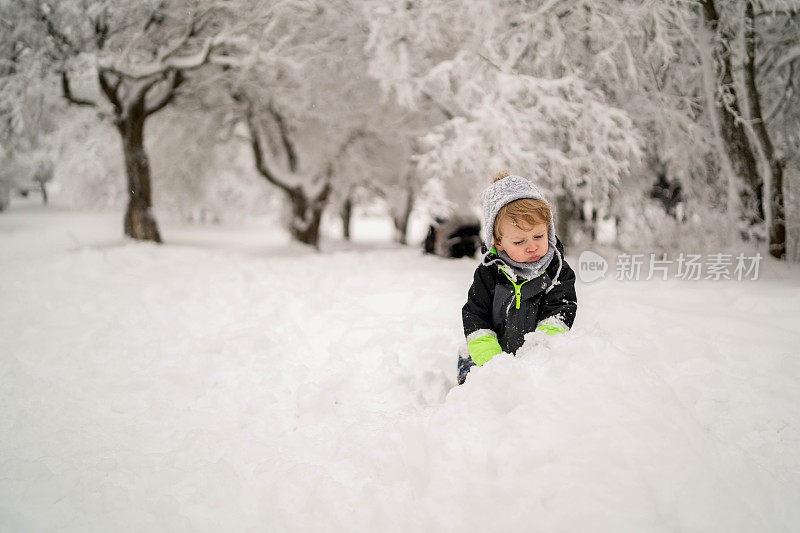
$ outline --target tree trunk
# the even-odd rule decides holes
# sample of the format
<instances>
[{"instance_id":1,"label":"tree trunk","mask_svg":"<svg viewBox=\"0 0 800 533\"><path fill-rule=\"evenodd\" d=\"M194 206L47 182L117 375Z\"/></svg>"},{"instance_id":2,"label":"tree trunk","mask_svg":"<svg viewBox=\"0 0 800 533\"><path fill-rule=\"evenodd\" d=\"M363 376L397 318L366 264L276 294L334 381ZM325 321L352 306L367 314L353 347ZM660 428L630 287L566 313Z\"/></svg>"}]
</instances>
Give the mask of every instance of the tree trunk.
<instances>
[{"instance_id":1,"label":"tree trunk","mask_svg":"<svg viewBox=\"0 0 800 533\"><path fill-rule=\"evenodd\" d=\"M138 240L146 240L162 243L161 238L155 219L152 214L151 181L149 162L144 146L143 134L146 115L144 107L144 95L139 101L130 106L128 112L117 120L117 128L121 135L127 179L129 197L129 201L124 221L124 230L126 235Z\"/></svg>"},{"instance_id":2,"label":"tree trunk","mask_svg":"<svg viewBox=\"0 0 800 533\"><path fill-rule=\"evenodd\" d=\"M10 202L11 190L10 186L0 175L0 212L4 211L8 206Z\"/></svg>"},{"instance_id":3,"label":"tree trunk","mask_svg":"<svg viewBox=\"0 0 800 533\"><path fill-rule=\"evenodd\" d=\"M414 194L413 190L410 186L407 190L406 202L404 206L404 211L399 216L397 215L393 216L393 220L396 231L397 239L398 243L402 245L408 245L408 231L410 216L414 207Z\"/></svg>"},{"instance_id":4,"label":"tree trunk","mask_svg":"<svg viewBox=\"0 0 800 533\"><path fill-rule=\"evenodd\" d=\"M353 207L353 200L349 195L345 200L341 209L341 217L343 229L343 236L345 240L350 241L351 239L351 226Z\"/></svg>"},{"instance_id":5,"label":"tree trunk","mask_svg":"<svg viewBox=\"0 0 800 533\"><path fill-rule=\"evenodd\" d=\"M744 65L745 86L750 106L750 119L752 123L755 137L754 142L760 143L765 165L765 174L764 181L769 180L769 187L764 187L768 192L768 198L764 198L764 207L768 229L769 251L772 256L784 260L786 253L786 232L783 187L783 176L784 162L776 157L775 150L764 119L761 104L761 96L756 83L756 40L754 6L752 0L746 5L745 16L746 29L745 40L746 55Z\"/></svg>"},{"instance_id":6,"label":"tree trunk","mask_svg":"<svg viewBox=\"0 0 800 533\"><path fill-rule=\"evenodd\" d=\"M290 233L293 239L305 244L312 246L319 250L319 238L322 212L323 208L313 208L310 212L305 215L299 215L293 205L294 216L290 226ZM308 221L305 216L310 217Z\"/></svg>"},{"instance_id":7,"label":"tree trunk","mask_svg":"<svg viewBox=\"0 0 800 533\"><path fill-rule=\"evenodd\" d=\"M712 107L711 112L716 113L719 120L720 135L725 146L726 156L731 164L733 175L743 178L745 187L742 193L743 212L749 223L754 224L764 221L763 196L763 182L759 176L756 158L741 119L739 100L736 95L731 58L731 47L734 37L721 26L720 19L713 0L703 0L701 9L706 26L718 42L714 48L715 61L720 70L720 84L717 88L714 102L708 102ZM726 95L723 91L729 91Z\"/></svg>"},{"instance_id":8,"label":"tree trunk","mask_svg":"<svg viewBox=\"0 0 800 533\"><path fill-rule=\"evenodd\" d=\"M289 227L292 238L302 243L307 244L319 249L321 219L331 188L329 184L324 187L323 191L314 198L309 199L301 187L288 190L292 206L292 219Z\"/></svg>"},{"instance_id":9,"label":"tree trunk","mask_svg":"<svg viewBox=\"0 0 800 533\"><path fill-rule=\"evenodd\" d=\"M800 263L800 167L797 163L787 162L783 169L782 178L784 181L785 203L786 209L785 216L786 246L787 244L786 257L788 261Z\"/></svg>"},{"instance_id":10,"label":"tree trunk","mask_svg":"<svg viewBox=\"0 0 800 533\"><path fill-rule=\"evenodd\" d=\"M292 238L304 244L310 245L319 250L319 233L322 210L313 212L311 223L303 223L303 226L291 225L291 234Z\"/></svg>"},{"instance_id":11,"label":"tree trunk","mask_svg":"<svg viewBox=\"0 0 800 533\"><path fill-rule=\"evenodd\" d=\"M568 246L570 239L570 221L573 215L573 204L571 200L567 195L562 193L562 194L556 196L556 234L564 246Z\"/></svg>"},{"instance_id":12,"label":"tree trunk","mask_svg":"<svg viewBox=\"0 0 800 533\"><path fill-rule=\"evenodd\" d=\"M779 259L786 259L787 245L787 241L783 183L783 173L785 164L783 160L778 160L774 162L773 173L773 184L771 193L770 204L772 211L772 216L769 231L769 251L772 256Z\"/></svg>"}]
</instances>

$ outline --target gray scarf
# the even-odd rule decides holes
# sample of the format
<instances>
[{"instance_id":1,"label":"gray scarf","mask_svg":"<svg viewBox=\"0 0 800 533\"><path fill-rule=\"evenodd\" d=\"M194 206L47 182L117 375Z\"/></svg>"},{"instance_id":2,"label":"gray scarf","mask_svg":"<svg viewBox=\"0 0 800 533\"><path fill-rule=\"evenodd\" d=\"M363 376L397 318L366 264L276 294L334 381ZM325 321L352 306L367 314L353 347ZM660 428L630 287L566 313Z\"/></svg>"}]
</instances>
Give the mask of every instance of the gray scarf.
<instances>
[{"instance_id":1,"label":"gray scarf","mask_svg":"<svg viewBox=\"0 0 800 533\"><path fill-rule=\"evenodd\" d=\"M550 264L554 256L557 251L554 246L549 245L548 250L544 256L537 261L532 263L520 263L513 260L503 251L498 251L498 256L512 271L517 278L521 278L526 280L533 279L541 275Z\"/></svg>"}]
</instances>

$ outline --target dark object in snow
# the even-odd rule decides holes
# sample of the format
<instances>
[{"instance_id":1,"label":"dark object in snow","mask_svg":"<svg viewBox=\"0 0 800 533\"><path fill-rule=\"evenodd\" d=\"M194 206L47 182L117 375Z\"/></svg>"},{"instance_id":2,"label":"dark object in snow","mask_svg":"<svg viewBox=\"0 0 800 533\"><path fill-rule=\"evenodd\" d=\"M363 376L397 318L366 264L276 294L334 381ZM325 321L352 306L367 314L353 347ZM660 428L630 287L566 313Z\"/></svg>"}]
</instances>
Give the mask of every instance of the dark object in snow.
<instances>
[{"instance_id":1,"label":"dark object in snow","mask_svg":"<svg viewBox=\"0 0 800 533\"><path fill-rule=\"evenodd\" d=\"M465 381L472 367L477 365L471 359L466 343L459 350L459 356L457 366L457 385L462 385Z\"/></svg>"},{"instance_id":2,"label":"dark object in snow","mask_svg":"<svg viewBox=\"0 0 800 533\"><path fill-rule=\"evenodd\" d=\"M480 248L480 223L476 217L467 217L460 216L447 219L437 217L434 224L429 227L428 234L424 242L424 252L445 257L458 258L468 256L472 258Z\"/></svg>"},{"instance_id":3,"label":"dark object in snow","mask_svg":"<svg viewBox=\"0 0 800 533\"><path fill-rule=\"evenodd\" d=\"M650 197L660 202L667 213L679 220L683 219L681 205L683 201L682 188L680 182L676 180L669 180L665 174L659 173L655 182L650 192Z\"/></svg>"}]
</instances>

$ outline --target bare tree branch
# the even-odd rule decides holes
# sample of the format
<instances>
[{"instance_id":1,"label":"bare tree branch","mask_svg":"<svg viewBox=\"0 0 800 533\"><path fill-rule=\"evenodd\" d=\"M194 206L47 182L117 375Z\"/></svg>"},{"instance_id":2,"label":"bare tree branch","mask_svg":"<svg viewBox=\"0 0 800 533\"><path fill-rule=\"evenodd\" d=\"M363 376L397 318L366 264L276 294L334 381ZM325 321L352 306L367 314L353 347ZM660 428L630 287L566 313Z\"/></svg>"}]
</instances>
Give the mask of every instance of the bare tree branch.
<instances>
[{"instance_id":1,"label":"bare tree branch","mask_svg":"<svg viewBox=\"0 0 800 533\"><path fill-rule=\"evenodd\" d=\"M367 137L367 132L361 129L358 129L353 131L349 134L347 138L342 144L333 159L338 159L343 156L346 151L357 141L366 137Z\"/></svg>"},{"instance_id":2,"label":"bare tree branch","mask_svg":"<svg viewBox=\"0 0 800 533\"><path fill-rule=\"evenodd\" d=\"M328 162L325 173L325 180L326 184L323 189L330 186L335 167L335 165L338 161L355 142L367 136L366 131L358 129L351 132L346 139L340 146L337 152Z\"/></svg>"},{"instance_id":3,"label":"bare tree branch","mask_svg":"<svg viewBox=\"0 0 800 533\"><path fill-rule=\"evenodd\" d=\"M146 95L155 85L164 80L166 74L161 76L157 76L145 81L139 81L138 85L134 85L131 92L130 101L135 102L144 102Z\"/></svg>"},{"instance_id":4,"label":"bare tree branch","mask_svg":"<svg viewBox=\"0 0 800 533\"><path fill-rule=\"evenodd\" d=\"M45 23L47 33L56 41L56 45L62 53L64 55L76 55L79 51L79 47L72 43L68 37L57 29L53 21L42 8L48 4L41 4L36 6L35 11L39 19Z\"/></svg>"},{"instance_id":5,"label":"bare tree branch","mask_svg":"<svg viewBox=\"0 0 800 533\"><path fill-rule=\"evenodd\" d=\"M288 127L282 115L277 110L272 101L270 101L268 108L269 113L271 114L277 125L280 133L282 145L283 145L287 160L289 170L293 173L297 171L298 161L297 154L295 146L289 135Z\"/></svg>"},{"instance_id":6,"label":"bare tree branch","mask_svg":"<svg viewBox=\"0 0 800 533\"><path fill-rule=\"evenodd\" d=\"M769 113L765 120L768 123L772 122L777 115L783 108L789 100L789 96L795 91L791 80L794 78L795 63L789 65L789 78L785 85L781 96L771 112Z\"/></svg>"},{"instance_id":7,"label":"bare tree branch","mask_svg":"<svg viewBox=\"0 0 800 533\"><path fill-rule=\"evenodd\" d=\"M91 20L94 30L95 44L101 51L104 47L109 35L109 27L106 18L107 14L105 10L103 10Z\"/></svg>"},{"instance_id":8,"label":"bare tree branch","mask_svg":"<svg viewBox=\"0 0 800 533\"><path fill-rule=\"evenodd\" d=\"M444 115L447 120L452 120L455 116L455 114L442 104L426 91L422 90L421 95L428 101L432 104Z\"/></svg>"},{"instance_id":9,"label":"bare tree branch","mask_svg":"<svg viewBox=\"0 0 800 533\"><path fill-rule=\"evenodd\" d=\"M150 107L145 110L145 114L149 116L159 111L169 104L173 100L179 86L183 83L184 79L182 71L176 69L173 73L171 82L163 95Z\"/></svg>"},{"instance_id":10,"label":"bare tree branch","mask_svg":"<svg viewBox=\"0 0 800 533\"><path fill-rule=\"evenodd\" d=\"M162 63L169 58L175 55L186 43L191 37L196 35L197 27L197 18L193 13L192 19L181 36L176 41L173 45L157 54L156 62Z\"/></svg>"},{"instance_id":11,"label":"bare tree branch","mask_svg":"<svg viewBox=\"0 0 800 533\"><path fill-rule=\"evenodd\" d=\"M96 102L86 99L78 98L73 95L71 90L69 78L66 71L63 69L60 73L61 77L61 86L63 95L70 103L81 106L94 107L98 107Z\"/></svg>"},{"instance_id":12,"label":"bare tree branch","mask_svg":"<svg viewBox=\"0 0 800 533\"><path fill-rule=\"evenodd\" d=\"M164 18L160 11L164 6L164 1L162 0L153 9L149 16L144 23L142 31L145 32L153 25L159 25L163 22Z\"/></svg>"},{"instance_id":13,"label":"bare tree branch","mask_svg":"<svg viewBox=\"0 0 800 533\"><path fill-rule=\"evenodd\" d=\"M745 48L746 54L743 69L750 111L750 115L755 131L770 164L774 163L774 148L765 124L761 107L761 97L756 82L756 69L755 65L756 49L756 39L753 2L749 1L746 5L745 12Z\"/></svg>"},{"instance_id":14,"label":"bare tree branch","mask_svg":"<svg viewBox=\"0 0 800 533\"><path fill-rule=\"evenodd\" d=\"M800 11L799 10L788 8L790 9L778 9L763 11L754 14L754 18L768 17L773 16L783 16L791 18L794 18L800 15Z\"/></svg>"},{"instance_id":15,"label":"bare tree branch","mask_svg":"<svg viewBox=\"0 0 800 533\"><path fill-rule=\"evenodd\" d=\"M278 187L291 195L296 195L300 193L299 188L290 186L279 179L263 155L263 150L259 130L253 109L252 103L247 96L240 92L231 95L236 102L244 104L244 115L250 134L249 139L254 157L256 169L268 182Z\"/></svg>"},{"instance_id":16,"label":"bare tree branch","mask_svg":"<svg viewBox=\"0 0 800 533\"><path fill-rule=\"evenodd\" d=\"M98 70L98 81L102 91L114 108L116 114L121 115L123 111L121 103L119 99L118 92L120 84L119 78L113 87L112 87L107 78L107 74L102 70Z\"/></svg>"},{"instance_id":17,"label":"bare tree branch","mask_svg":"<svg viewBox=\"0 0 800 533\"><path fill-rule=\"evenodd\" d=\"M800 44L798 44L776 63L775 68L779 68L787 64L795 61L800 59Z\"/></svg>"}]
</instances>

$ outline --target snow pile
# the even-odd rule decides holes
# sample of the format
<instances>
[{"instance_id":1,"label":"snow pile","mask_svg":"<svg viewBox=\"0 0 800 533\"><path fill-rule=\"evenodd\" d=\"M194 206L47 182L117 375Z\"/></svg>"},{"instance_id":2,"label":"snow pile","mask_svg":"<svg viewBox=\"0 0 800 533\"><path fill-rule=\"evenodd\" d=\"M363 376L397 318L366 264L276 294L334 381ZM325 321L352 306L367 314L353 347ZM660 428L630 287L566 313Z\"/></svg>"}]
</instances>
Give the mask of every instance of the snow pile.
<instances>
[{"instance_id":1,"label":"snow pile","mask_svg":"<svg viewBox=\"0 0 800 533\"><path fill-rule=\"evenodd\" d=\"M709 434L690 408L684 406L667 381L649 368L648 353L629 353L613 345L611 334L576 330L568 337L552 338L532 336L515 359L506 355L470 378L467 386L453 391L448 398L448 411L459 413L466 421L478 417L484 436L473 439L482 444L467 455L471 470L490 472L493 464L495 510L505 502L525 499L517 514L505 514L503 526L515 530L527 524L540 524L544 530L566 530L651 531L741 531L778 530L792 523L777 503L792 490L792 485L782 483L776 472L765 472L748 455ZM488 512L484 522L489 528L493 518Z\"/></svg>"},{"instance_id":2,"label":"snow pile","mask_svg":"<svg viewBox=\"0 0 800 533\"><path fill-rule=\"evenodd\" d=\"M460 312L475 262L441 260L406 248L315 253L285 244L285 236L244 230L164 227L166 246L131 243L118 239L118 219L88 214L73 218L34 210L11 211L0 217L0 295L0 530L5 531L451 531L521 530L610 531L792 531L800 521L800 406L797 320L800 316L800 275L789 267L755 283L605 282L579 286L579 318L566 337L531 336L516 358L504 354L471 372L465 385L454 388L456 351L461 340Z\"/></svg>"}]
</instances>

